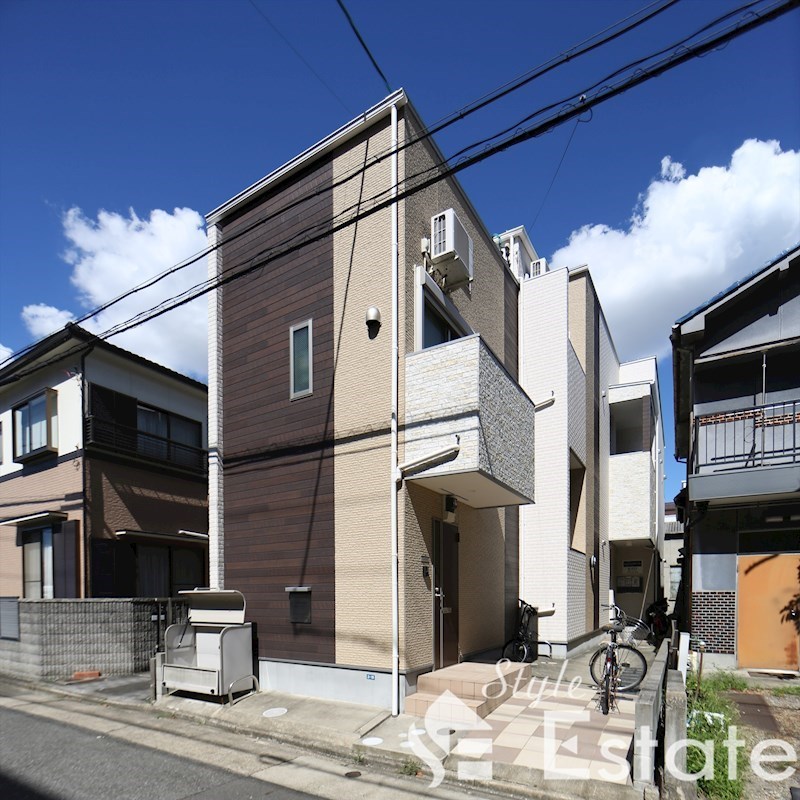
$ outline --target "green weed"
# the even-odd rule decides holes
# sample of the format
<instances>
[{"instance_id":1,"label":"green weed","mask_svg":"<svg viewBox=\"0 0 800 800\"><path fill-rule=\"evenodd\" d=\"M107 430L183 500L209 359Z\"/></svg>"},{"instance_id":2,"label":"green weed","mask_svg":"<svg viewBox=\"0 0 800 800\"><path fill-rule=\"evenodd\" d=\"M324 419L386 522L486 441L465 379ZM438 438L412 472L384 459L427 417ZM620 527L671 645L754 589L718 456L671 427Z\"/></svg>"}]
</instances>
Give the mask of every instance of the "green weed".
<instances>
[{"instance_id":1,"label":"green weed","mask_svg":"<svg viewBox=\"0 0 800 800\"><path fill-rule=\"evenodd\" d=\"M703 677L698 693L696 675L689 675L687 682L687 692L689 700L690 721L687 732L688 738L714 744L713 777L698 779L698 787L703 794L712 800L740 800L742 796L747 757L743 749L737 749L737 776L735 780L728 777L728 750L723 744L727 737L729 726L738 723L738 714L732 703L720 694L724 691L745 689L747 685L743 678L720 671ZM702 772L705 762L705 752L691 745L687 750L687 772L692 773ZM720 714L722 718L712 716ZM692 715L691 711L700 712Z\"/></svg>"},{"instance_id":2,"label":"green weed","mask_svg":"<svg viewBox=\"0 0 800 800\"><path fill-rule=\"evenodd\" d=\"M421 768L421 763L414 759L408 758L403 761L403 762L400 768L400 773L404 775L415 776L417 775Z\"/></svg>"},{"instance_id":3,"label":"green weed","mask_svg":"<svg viewBox=\"0 0 800 800\"><path fill-rule=\"evenodd\" d=\"M772 695L780 697L788 696L793 697L800 697L800 685L789 685L785 686L780 686L774 687L769 690Z\"/></svg>"}]
</instances>

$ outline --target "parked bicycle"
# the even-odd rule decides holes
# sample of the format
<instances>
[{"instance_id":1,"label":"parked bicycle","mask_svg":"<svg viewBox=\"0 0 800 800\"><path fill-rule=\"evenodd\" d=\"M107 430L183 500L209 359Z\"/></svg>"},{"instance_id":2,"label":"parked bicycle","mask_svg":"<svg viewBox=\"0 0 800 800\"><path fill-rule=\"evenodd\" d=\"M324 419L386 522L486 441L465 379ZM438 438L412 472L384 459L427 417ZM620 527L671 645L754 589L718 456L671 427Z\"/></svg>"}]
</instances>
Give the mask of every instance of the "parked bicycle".
<instances>
[{"instance_id":1,"label":"parked bicycle","mask_svg":"<svg viewBox=\"0 0 800 800\"><path fill-rule=\"evenodd\" d=\"M605 606L613 611L613 622L609 625L603 626L603 630L609 633L609 641L598 649L592 656L589 664L591 677L600 690L600 711L607 715L616 704L616 694L620 691L628 691L638 687L647 672L647 663L641 652L634 646L618 642L618 636L626 629L627 617L617 606Z\"/></svg>"},{"instance_id":2,"label":"parked bicycle","mask_svg":"<svg viewBox=\"0 0 800 800\"><path fill-rule=\"evenodd\" d=\"M538 644L537 640L538 634L534 620L537 610L520 598L520 609L518 630L515 636L505 644L502 653L503 658L516 662L527 662L536 651Z\"/></svg>"},{"instance_id":3,"label":"parked bicycle","mask_svg":"<svg viewBox=\"0 0 800 800\"><path fill-rule=\"evenodd\" d=\"M666 600L653 602L645 611L644 619L637 618L625 615L625 627L618 635L618 642L638 647L641 642L647 642L657 651L665 638L670 635L671 627L670 619L666 612Z\"/></svg>"}]
</instances>

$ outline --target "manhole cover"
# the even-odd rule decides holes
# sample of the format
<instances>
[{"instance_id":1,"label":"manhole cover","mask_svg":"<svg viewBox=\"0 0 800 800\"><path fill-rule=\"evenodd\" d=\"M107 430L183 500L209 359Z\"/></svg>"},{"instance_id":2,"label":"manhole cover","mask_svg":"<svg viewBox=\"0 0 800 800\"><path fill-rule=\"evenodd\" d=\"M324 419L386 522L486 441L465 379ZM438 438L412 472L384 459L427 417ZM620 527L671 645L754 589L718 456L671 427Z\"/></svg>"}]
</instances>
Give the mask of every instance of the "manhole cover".
<instances>
[{"instance_id":1,"label":"manhole cover","mask_svg":"<svg viewBox=\"0 0 800 800\"><path fill-rule=\"evenodd\" d=\"M361 772L359 771L348 771L345 775L346 778L357 778L361 776Z\"/></svg>"},{"instance_id":2,"label":"manhole cover","mask_svg":"<svg viewBox=\"0 0 800 800\"><path fill-rule=\"evenodd\" d=\"M361 741L361 744L368 746L377 746L383 743L383 739L379 737L367 737Z\"/></svg>"},{"instance_id":3,"label":"manhole cover","mask_svg":"<svg viewBox=\"0 0 800 800\"><path fill-rule=\"evenodd\" d=\"M265 710L262 714L263 717L270 718L279 717L287 713L287 709L282 707L276 707Z\"/></svg>"}]
</instances>

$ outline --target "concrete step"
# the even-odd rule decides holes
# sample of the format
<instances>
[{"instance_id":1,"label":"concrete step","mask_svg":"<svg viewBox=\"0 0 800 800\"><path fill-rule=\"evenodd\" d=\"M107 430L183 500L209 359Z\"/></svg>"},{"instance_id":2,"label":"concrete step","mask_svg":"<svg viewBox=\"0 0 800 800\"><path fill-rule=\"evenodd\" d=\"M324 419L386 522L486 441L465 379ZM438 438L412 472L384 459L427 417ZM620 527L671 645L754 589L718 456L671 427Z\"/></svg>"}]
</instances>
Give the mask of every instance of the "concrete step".
<instances>
[{"instance_id":1,"label":"concrete step","mask_svg":"<svg viewBox=\"0 0 800 800\"><path fill-rule=\"evenodd\" d=\"M531 669L529 664L481 664L469 662L462 662L418 677L416 693L406 698L406 711L421 717L443 693L449 692L460 700L462 704L483 718L489 714L512 695L516 687L524 688L530 680Z\"/></svg>"},{"instance_id":2,"label":"concrete step","mask_svg":"<svg viewBox=\"0 0 800 800\"><path fill-rule=\"evenodd\" d=\"M469 724L477 717L482 719L490 713L485 707L492 701L469 698L463 699L447 693L416 692L405 697L405 713L421 718L426 717L443 722L459 722Z\"/></svg>"}]
</instances>

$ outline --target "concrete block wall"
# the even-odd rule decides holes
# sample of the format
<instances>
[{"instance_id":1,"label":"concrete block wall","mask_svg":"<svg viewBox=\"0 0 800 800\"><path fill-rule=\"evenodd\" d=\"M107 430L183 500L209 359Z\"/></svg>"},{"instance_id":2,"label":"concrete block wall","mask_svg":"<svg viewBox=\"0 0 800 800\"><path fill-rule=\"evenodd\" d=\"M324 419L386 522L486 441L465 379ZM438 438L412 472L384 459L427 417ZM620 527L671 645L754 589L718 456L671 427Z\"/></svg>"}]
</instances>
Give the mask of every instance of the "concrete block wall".
<instances>
[{"instance_id":1,"label":"concrete block wall","mask_svg":"<svg viewBox=\"0 0 800 800\"><path fill-rule=\"evenodd\" d=\"M482 468L503 483L529 498L534 498L535 492L534 474L535 414L533 403L510 377L485 345L481 344L479 355L479 391L482 452L480 462Z\"/></svg>"},{"instance_id":2,"label":"concrete block wall","mask_svg":"<svg viewBox=\"0 0 800 800\"><path fill-rule=\"evenodd\" d=\"M104 675L129 674L146 670L157 643L157 627L153 620L154 606L150 601L133 599L85 599L81 600L21 600L19 604L20 628L20 641L0 640L0 672L40 680L58 680L70 677L75 671L98 670Z\"/></svg>"}]
</instances>

